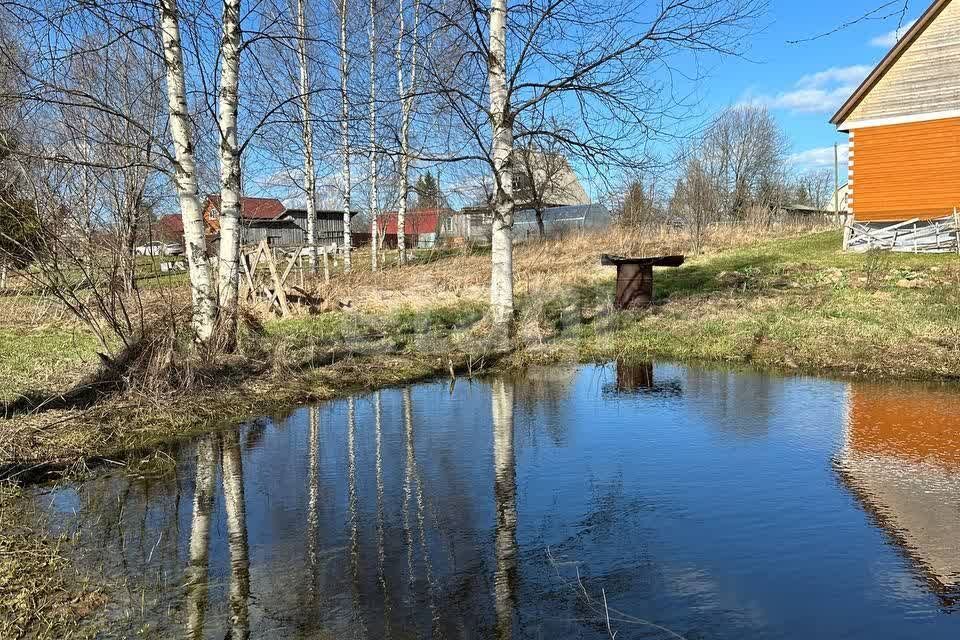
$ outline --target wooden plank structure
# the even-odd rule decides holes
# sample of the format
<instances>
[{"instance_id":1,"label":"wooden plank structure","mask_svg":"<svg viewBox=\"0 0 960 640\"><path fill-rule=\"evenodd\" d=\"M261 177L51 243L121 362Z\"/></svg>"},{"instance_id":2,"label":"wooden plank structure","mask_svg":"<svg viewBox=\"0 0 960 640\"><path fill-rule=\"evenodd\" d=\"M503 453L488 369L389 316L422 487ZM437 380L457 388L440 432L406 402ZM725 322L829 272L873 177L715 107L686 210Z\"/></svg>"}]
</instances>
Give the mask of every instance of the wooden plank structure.
<instances>
[{"instance_id":1,"label":"wooden plank structure","mask_svg":"<svg viewBox=\"0 0 960 640\"><path fill-rule=\"evenodd\" d=\"M893 223L867 223L856 221L850 222L845 239L845 249L854 252L865 252L873 250L888 250L896 252L923 253L960 253L960 218L955 211L953 215L933 220L923 221L916 217L905 221Z\"/></svg>"},{"instance_id":2,"label":"wooden plank structure","mask_svg":"<svg viewBox=\"0 0 960 640\"><path fill-rule=\"evenodd\" d=\"M621 310L642 309L652 305L654 294L654 267L679 267L685 262L685 257L681 255L653 257L624 257L604 254L601 258L601 264L605 266L615 266L617 270L615 308Z\"/></svg>"},{"instance_id":3,"label":"wooden plank structure","mask_svg":"<svg viewBox=\"0 0 960 640\"><path fill-rule=\"evenodd\" d=\"M288 258L282 274L265 238L252 249L243 251L240 259L244 278L241 285L240 301L255 303L259 301L267 303L268 310L277 312L281 317L289 317L292 313L291 304L300 304L314 308L319 306L320 301L301 287L287 284L287 280L301 256L303 248L297 250Z\"/></svg>"}]
</instances>

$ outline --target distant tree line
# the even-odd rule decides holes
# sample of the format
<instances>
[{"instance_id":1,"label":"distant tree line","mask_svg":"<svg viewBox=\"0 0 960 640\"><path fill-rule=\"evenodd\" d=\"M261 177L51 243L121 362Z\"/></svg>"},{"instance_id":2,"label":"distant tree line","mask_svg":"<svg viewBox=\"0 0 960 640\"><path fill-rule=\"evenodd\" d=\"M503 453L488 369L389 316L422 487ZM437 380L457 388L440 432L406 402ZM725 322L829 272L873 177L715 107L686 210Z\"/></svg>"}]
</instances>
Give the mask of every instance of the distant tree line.
<instances>
[{"instance_id":1,"label":"distant tree line","mask_svg":"<svg viewBox=\"0 0 960 640\"><path fill-rule=\"evenodd\" d=\"M725 110L714 119L701 135L688 142L677 155L673 181L667 189L660 186L670 182L669 176L654 180L639 176L628 179L617 202L616 210L621 224L635 229L654 224L672 224L686 227L694 240L694 250L699 250L705 228L719 222L746 222L767 227L774 222L785 208L802 206L821 211L833 210L833 172L827 168L799 171L789 163L790 145L785 132L765 106L742 105Z\"/></svg>"}]
</instances>

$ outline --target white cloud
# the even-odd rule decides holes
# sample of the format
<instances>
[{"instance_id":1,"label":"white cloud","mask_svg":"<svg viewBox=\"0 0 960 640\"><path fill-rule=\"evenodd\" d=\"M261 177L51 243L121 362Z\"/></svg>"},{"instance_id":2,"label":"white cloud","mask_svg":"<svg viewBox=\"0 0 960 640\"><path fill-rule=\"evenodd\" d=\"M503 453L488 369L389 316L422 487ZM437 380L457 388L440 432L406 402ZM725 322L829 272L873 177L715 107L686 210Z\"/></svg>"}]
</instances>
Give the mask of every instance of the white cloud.
<instances>
[{"instance_id":1,"label":"white cloud","mask_svg":"<svg viewBox=\"0 0 960 640\"><path fill-rule=\"evenodd\" d=\"M873 38L868 42L871 46L887 48L893 47L907 32L916 23L916 19L904 24L897 29Z\"/></svg>"},{"instance_id":2,"label":"white cloud","mask_svg":"<svg viewBox=\"0 0 960 640\"><path fill-rule=\"evenodd\" d=\"M788 158L788 162L799 170L808 170L824 168L832 168L834 165L834 148L832 146L815 148L793 154ZM839 151L839 166L843 172L847 166L849 151L849 144L841 144L838 149Z\"/></svg>"},{"instance_id":3,"label":"white cloud","mask_svg":"<svg viewBox=\"0 0 960 640\"><path fill-rule=\"evenodd\" d=\"M793 89L773 95L764 95L748 98L749 102L762 104L774 109L782 109L797 113L829 113L835 110L854 92L861 81L865 78L872 68L866 65L853 65L846 67L835 67L822 71L802 76L794 85Z\"/></svg>"},{"instance_id":4,"label":"white cloud","mask_svg":"<svg viewBox=\"0 0 960 640\"><path fill-rule=\"evenodd\" d=\"M853 84L859 84L873 68L868 65L852 65L844 67L833 67L826 70L802 76L800 80L795 85L801 88L822 88L838 84L846 85Z\"/></svg>"}]
</instances>

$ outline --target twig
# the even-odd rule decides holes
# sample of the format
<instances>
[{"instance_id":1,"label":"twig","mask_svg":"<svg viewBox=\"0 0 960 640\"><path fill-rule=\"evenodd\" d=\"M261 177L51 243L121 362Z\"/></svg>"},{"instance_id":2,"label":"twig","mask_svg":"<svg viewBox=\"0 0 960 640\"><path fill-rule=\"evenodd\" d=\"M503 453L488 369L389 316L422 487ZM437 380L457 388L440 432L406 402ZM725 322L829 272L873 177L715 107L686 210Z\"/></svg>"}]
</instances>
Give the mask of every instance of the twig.
<instances>
[{"instance_id":1,"label":"twig","mask_svg":"<svg viewBox=\"0 0 960 640\"><path fill-rule=\"evenodd\" d=\"M612 630L610 621L609 610L605 593L605 589L602 588L601 590L603 598L604 609L606 620L607 631L611 638L611 640L615 640L616 636L616 632Z\"/></svg>"}]
</instances>

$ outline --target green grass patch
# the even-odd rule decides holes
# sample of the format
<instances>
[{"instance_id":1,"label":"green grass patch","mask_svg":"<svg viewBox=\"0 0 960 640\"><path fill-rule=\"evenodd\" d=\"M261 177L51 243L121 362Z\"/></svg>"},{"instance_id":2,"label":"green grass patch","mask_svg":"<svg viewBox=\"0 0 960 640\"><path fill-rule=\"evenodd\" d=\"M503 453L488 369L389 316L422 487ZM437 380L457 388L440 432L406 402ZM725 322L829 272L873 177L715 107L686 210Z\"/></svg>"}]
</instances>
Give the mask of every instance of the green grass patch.
<instances>
[{"instance_id":1,"label":"green grass patch","mask_svg":"<svg viewBox=\"0 0 960 640\"><path fill-rule=\"evenodd\" d=\"M55 392L64 388L77 380L96 360L97 341L91 334L80 329L65 330L50 326L31 329L0 329L0 401L11 401L21 394L42 391Z\"/></svg>"}]
</instances>

